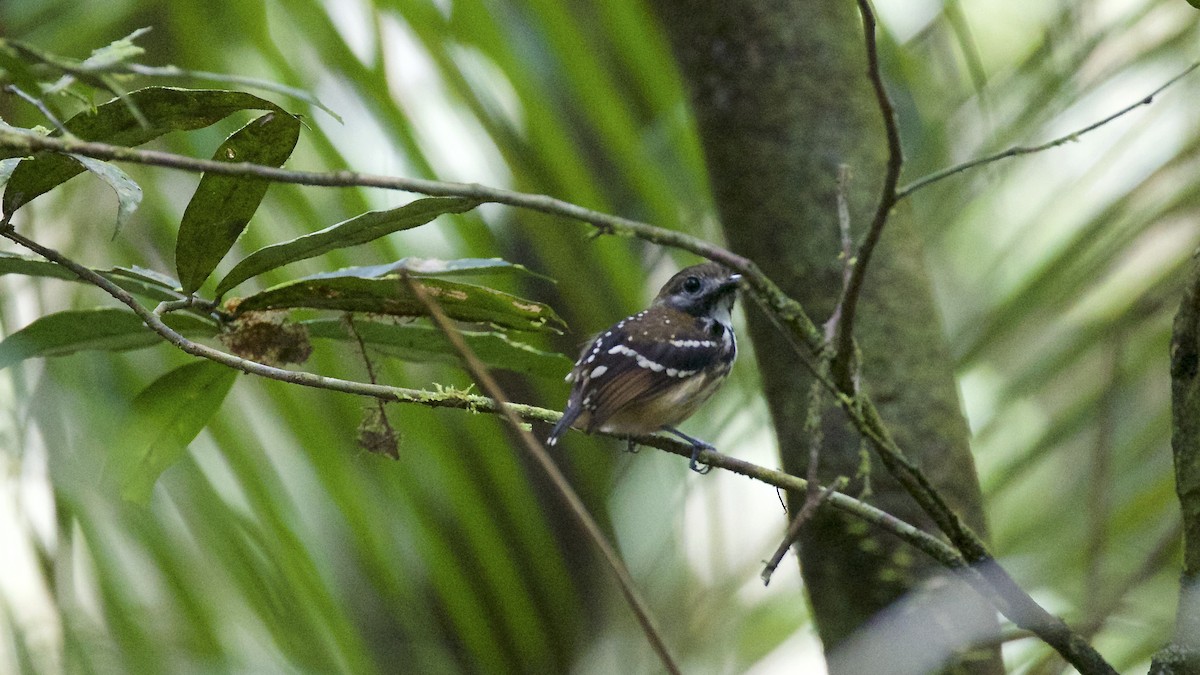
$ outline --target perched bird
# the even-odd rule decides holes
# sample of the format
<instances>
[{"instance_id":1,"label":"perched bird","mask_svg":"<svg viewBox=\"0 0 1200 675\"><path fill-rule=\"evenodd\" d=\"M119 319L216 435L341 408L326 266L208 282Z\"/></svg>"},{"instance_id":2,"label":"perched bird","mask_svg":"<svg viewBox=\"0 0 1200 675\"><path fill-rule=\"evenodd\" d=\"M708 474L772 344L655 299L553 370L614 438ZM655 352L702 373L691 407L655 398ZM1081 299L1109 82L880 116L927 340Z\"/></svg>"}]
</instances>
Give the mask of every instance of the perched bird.
<instances>
[{"instance_id":1,"label":"perched bird","mask_svg":"<svg viewBox=\"0 0 1200 675\"><path fill-rule=\"evenodd\" d=\"M730 316L741 276L713 262L686 268L673 276L662 288L649 308L622 320L596 337L585 349L566 380L574 383L563 416L553 429L546 443L553 446L572 425L589 433L595 431L636 436L661 430L674 434L694 445L689 468L704 474L712 467L699 468L696 462L701 451L713 447L673 428L694 413L717 389L731 369L737 350Z\"/></svg>"}]
</instances>

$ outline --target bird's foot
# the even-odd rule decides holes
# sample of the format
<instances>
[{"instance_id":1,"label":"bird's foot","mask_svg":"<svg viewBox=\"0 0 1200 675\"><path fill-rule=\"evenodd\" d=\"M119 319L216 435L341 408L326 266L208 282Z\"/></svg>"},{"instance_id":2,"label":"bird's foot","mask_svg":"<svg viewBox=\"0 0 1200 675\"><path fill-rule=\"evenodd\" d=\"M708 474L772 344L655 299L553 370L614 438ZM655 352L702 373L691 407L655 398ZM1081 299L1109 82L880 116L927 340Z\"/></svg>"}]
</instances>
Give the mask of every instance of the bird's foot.
<instances>
[{"instance_id":1,"label":"bird's foot","mask_svg":"<svg viewBox=\"0 0 1200 675\"><path fill-rule=\"evenodd\" d=\"M693 471L701 475L705 475L711 471L712 466L707 464L698 464L699 455L703 450L715 451L715 447L706 443L701 442L693 445L693 449L689 464L689 468Z\"/></svg>"},{"instance_id":2,"label":"bird's foot","mask_svg":"<svg viewBox=\"0 0 1200 675\"><path fill-rule=\"evenodd\" d=\"M666 427L662 429L688 442L692 445L692 452L689 463L689 468L696 473L703 475L708 473L712 470L712 465L702 464L698 462L700 454L705 450L715 452L716 448L712 445L706 442L683 433L672 427Z\"/></svg>"}]
</instances>

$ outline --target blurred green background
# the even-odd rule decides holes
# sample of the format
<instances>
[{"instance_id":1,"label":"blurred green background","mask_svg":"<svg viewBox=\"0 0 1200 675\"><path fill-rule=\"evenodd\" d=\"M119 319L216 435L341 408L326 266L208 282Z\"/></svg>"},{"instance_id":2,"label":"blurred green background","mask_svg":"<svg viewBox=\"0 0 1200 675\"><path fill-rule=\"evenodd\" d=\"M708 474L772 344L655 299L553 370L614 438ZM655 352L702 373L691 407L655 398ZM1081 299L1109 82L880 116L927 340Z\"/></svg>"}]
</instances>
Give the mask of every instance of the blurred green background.
<instances>
[{"instance_id":1,"label":"blurred green background","mask_svg":"<svg viewBox=\"0 0 1200 675\"><path fill-rule=\"evenodd\" d=\"M165 346L115 356L88 352L0 371L0 672L657 672L657 662L609 578L536 470L519 457L498 419L461 412L394 406L388 412L401 437L398 462L366 453L354 443L365 400L244 377L185 459L163 475L147 508L123 503L100 484L107 449L122 441L129 402L147 383L190 358ZM920 222L959 372L998 556L1043 605L1097 634L1096 645L1121 671L1139 672L1170 633L1177 590L1177 511L1170 468L1167 345L1185 264L1200 238L1200 76L1191 76L1135 112L1062 148L977 169L918 192L906 205ZM359 171L482 183L542 194L710 238L717 236L701 155L669 51L645 3L518 0L199 2L9 0L0 4L1 34L77 59L146 25L141 62L262 78L309 90L343 119L278 94L258 92L307 119L291 168ZM885 75L898 108L908 163L902 183L959 161L1070 132L1138 100L1200 57L1200 14L1181 0L1024 3L880 1ZM687 672L821 672L822 660L793 561L785 562L768 589L757 578L786 521L772 488L719 472L701 479L664 453L621 454L618 444L573 434L554 453L591 508L609 529ZM585 225L491 205L357 249L336 252L263 277L263 286L296 275L405 257L504 257L558 280L509 279L506 289L553 304L573 331L541 345L572 354L590 333L641 307L668 275L694 258L631 241L591 237ZM177 225L198 176L128 165L146 200L118 238L111 240L115 201L105 185L84 177L27 207L15 219L21 231L92 266L136 265L171 273ZM401 193L275 185L238 246L239 254L411 198ZM731 382L686 429L738 457L773 466L777 460L748 340ZM7 334L54 310L111 304L101 293L64 282L0 276L0 333ZM467 375L448 365L407 363L373 353L382 381L409 387L469 386ZM559 379L504 374L503 383L513 399L560 409L567 389ZM346 345L319 342L307 370L365 381L362 358ZM151 146L206 158L243 117L201 132L169 136ZM1027 637L1006 644L1007 663L1017 672L1046 667L1047 647ZM0 117L21 127L44 123L35 108L0 96Z\"/></svg>"}]
</instances>

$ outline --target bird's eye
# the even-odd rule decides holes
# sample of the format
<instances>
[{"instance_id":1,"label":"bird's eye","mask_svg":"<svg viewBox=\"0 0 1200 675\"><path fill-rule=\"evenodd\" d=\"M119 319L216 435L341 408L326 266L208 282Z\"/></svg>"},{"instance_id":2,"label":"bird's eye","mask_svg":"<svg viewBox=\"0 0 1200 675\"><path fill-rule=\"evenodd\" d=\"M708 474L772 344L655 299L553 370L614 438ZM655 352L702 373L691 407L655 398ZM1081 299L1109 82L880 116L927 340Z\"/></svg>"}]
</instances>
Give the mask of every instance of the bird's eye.
<instances>
[{"instance_id":1,"label":"bird's eye","mask_svg":"<svg viewBox=\"0 0 1200 675\"><path fill-rule=\"evenodd\" d=\"M688 276L683 283L683 290L688 293L693 294L697 293L702 288L702 283L699 277L693 276Z\"/></svg>"}]
</instances>

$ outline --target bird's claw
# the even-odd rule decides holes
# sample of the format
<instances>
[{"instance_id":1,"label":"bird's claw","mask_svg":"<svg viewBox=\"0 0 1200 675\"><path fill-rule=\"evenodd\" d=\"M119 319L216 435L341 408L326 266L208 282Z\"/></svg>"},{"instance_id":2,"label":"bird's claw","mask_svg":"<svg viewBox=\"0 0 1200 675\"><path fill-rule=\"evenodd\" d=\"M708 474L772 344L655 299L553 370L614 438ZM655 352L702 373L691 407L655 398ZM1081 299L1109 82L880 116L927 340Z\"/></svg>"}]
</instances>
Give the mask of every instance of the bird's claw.
<instances>
[{"instance_id":1,"label":"bird's claw","mask_svg":"<svg viewBox=\"0 0 1200 675\"><path fill-rule=\"evenodd\" d=\"M689 464L689 468L693 471L701 475L705 475L712 470L712 466L707 464L698 464L699 455L702 451L707 450L716 451L712 445L698 443L693 445L693 449Z\"/></svg>"}]
</instances>

